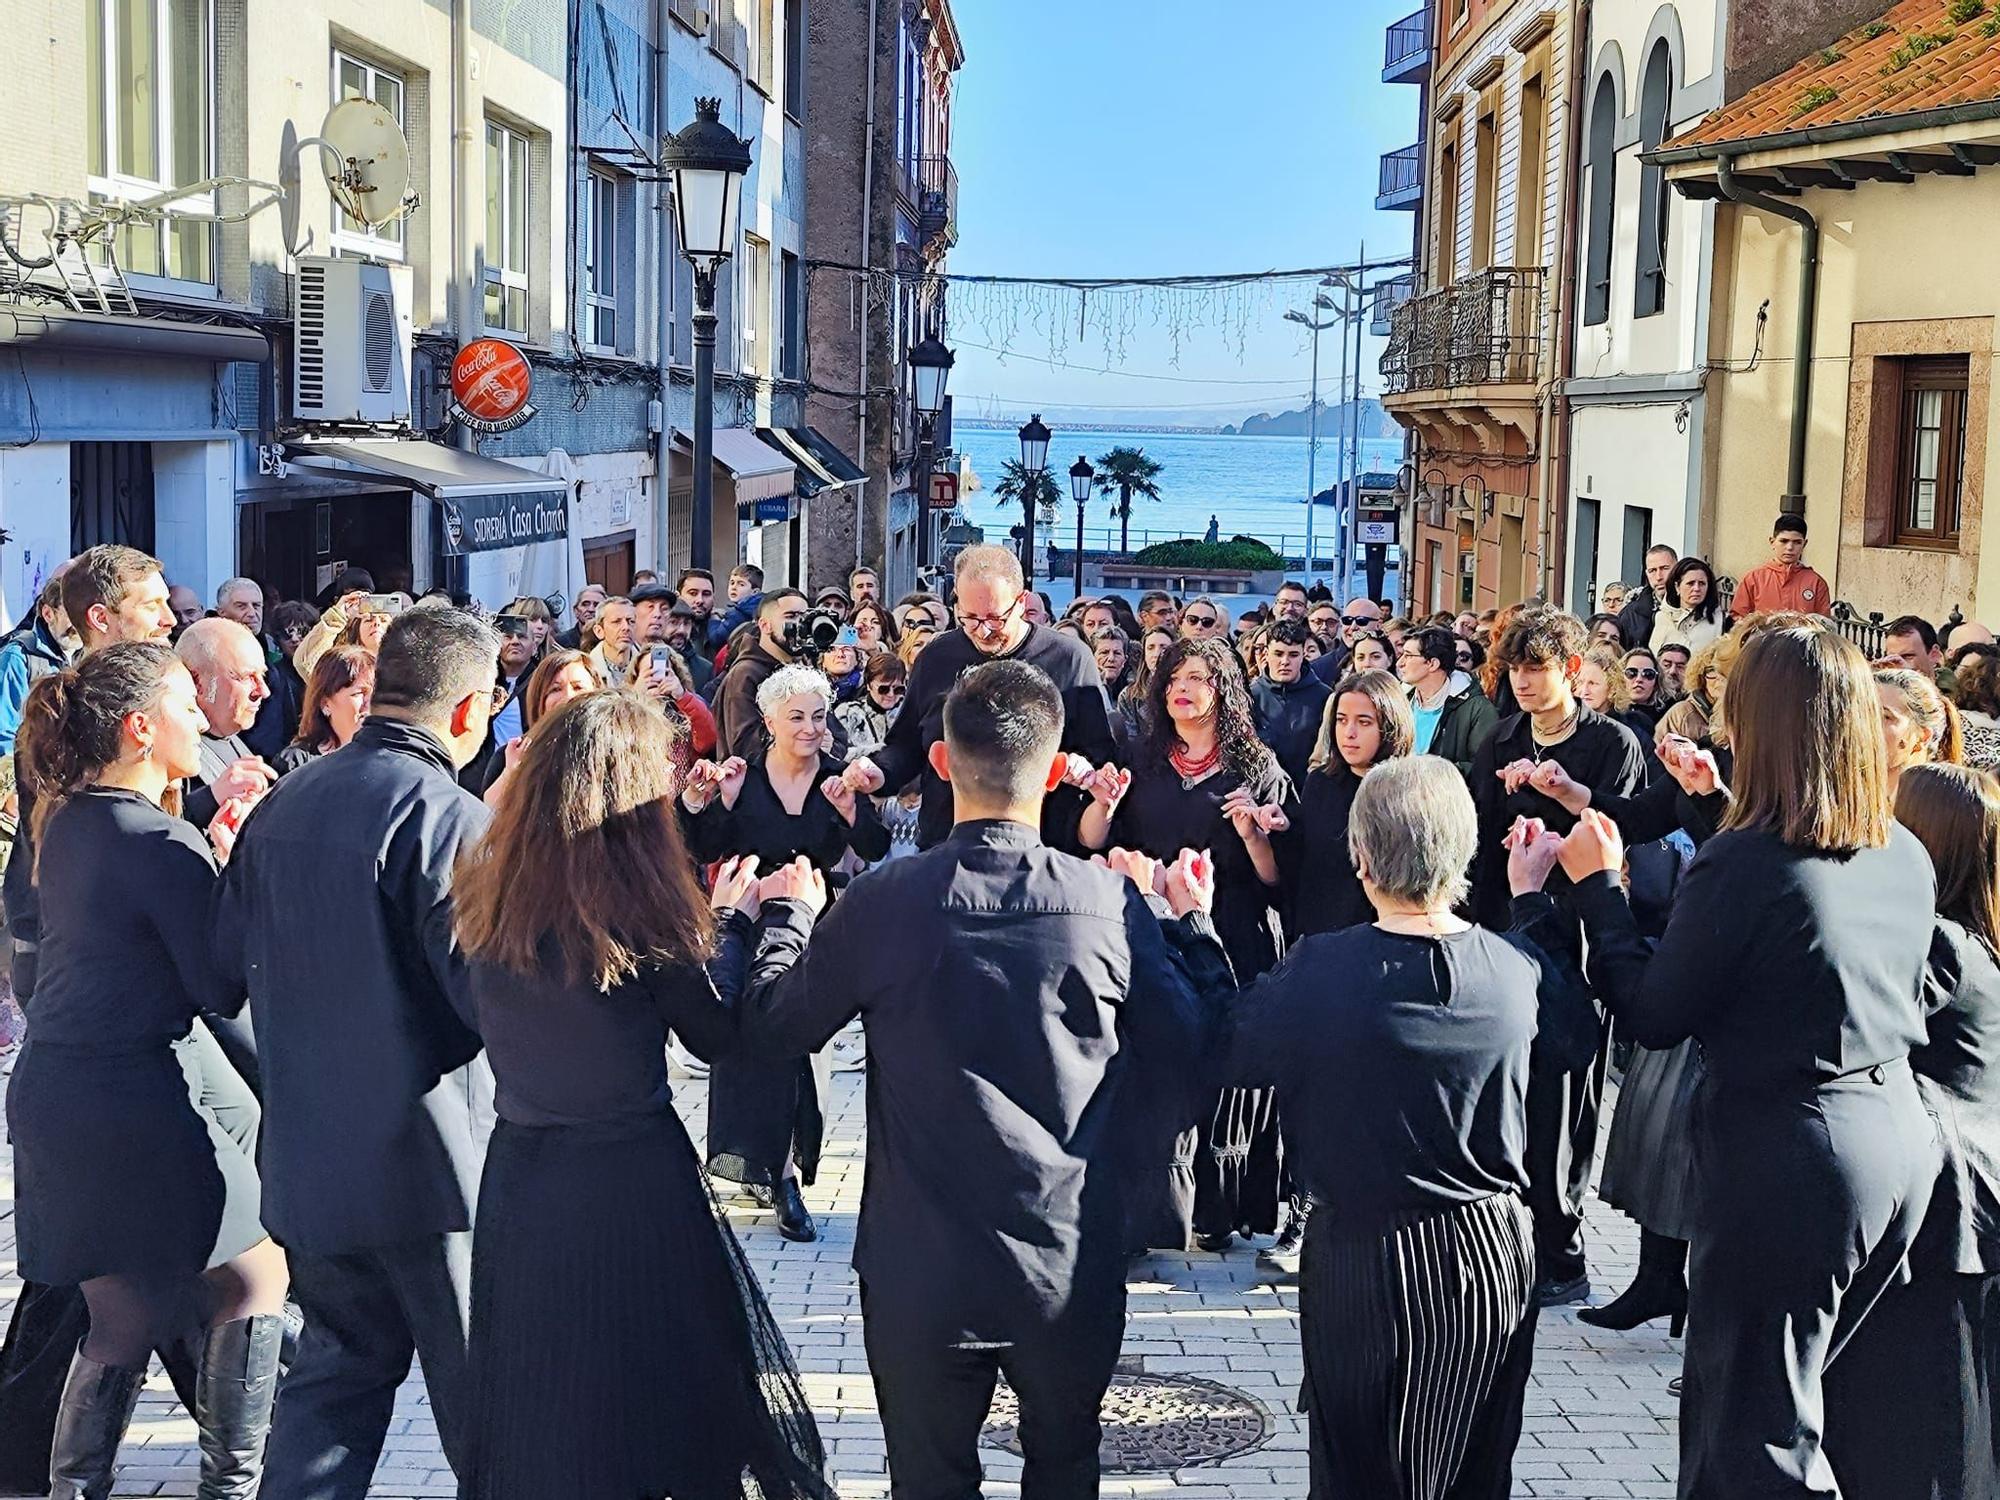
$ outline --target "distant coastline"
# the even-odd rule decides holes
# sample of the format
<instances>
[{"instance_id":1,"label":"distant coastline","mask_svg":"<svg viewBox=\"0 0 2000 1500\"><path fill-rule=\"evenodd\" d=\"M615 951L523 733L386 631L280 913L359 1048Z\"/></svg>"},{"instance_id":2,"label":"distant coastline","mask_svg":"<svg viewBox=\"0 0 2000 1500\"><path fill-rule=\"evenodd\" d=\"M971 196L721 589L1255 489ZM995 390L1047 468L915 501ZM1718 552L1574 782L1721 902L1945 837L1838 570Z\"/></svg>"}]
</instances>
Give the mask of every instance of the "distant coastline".
<instances>
[{"instance_id":1,"label":"distant coastline","mask_svg":"<svg viewBox=\"0 0 2000 1500\"><path fill-rule=\"evenodd\" d=\"M1065 415L1051 414L1047 420L1064 431L1238 437L1308 437L1312 430L1312 412L1310 405L1277 413L1259 412L1232 423L1193 423L1161 413L1149 422L1142 412L1112 420L1075 420ZM1375 398L1363 398L1359 404L1359 430L1363 440L1400 437L1400 430ZM1322 443L1339 431L1352 403L1320 403L1318 409L1318 428ZM1020 425L1016 420L955 414L955 429L1012 432Z\"/></svg>"}]
</instances>

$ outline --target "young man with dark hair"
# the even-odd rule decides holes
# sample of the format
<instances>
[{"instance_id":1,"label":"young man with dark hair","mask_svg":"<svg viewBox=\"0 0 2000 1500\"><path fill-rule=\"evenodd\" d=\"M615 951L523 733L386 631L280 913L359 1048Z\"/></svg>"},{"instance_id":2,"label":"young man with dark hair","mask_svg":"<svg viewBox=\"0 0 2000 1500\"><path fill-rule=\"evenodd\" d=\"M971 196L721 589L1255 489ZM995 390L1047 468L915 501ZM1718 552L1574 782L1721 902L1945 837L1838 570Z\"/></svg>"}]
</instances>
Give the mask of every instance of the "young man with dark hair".
<instances>
[{"instance_id":1,"label":"young man with dark hair","mask_svg":"<svg viewBox=\"0 0 2000 1500\"><path fill-rule=\"evenodd\" d=\"M1650 641L1655 619L1660 609L1665 606L1667 582L1678 559L1677 549L1665 543L1654 543L1645 554L1645 586L1635 591L1617 612L1621 636L1631 646L1645 646Z\"/></svg>"},{"instance_id":2,"label":"young man with dark hair","mask_svg":"<svg viewBox=\"0 0 2000 1500\"><path fill-rule=\"evenodd\" d=\"M1469 778L1475 754L1499 721L1497 711L1456 663L1460 639L1453 630L1431 625L1408 635L1397 650L1396 671L1409 691L1416 732L1413 752L1433 754L1451 761Z\"/></svg>"},{"instance_id":3,"label":"young man with dark hair","mask_svg":"<svg viewBox=\"0 0 2000 1500\"><path fill-rule=\"evenodd\" d=\"M718 760L740 755L748 759L762 749L768 736L756 702L757 689L775 672L795 659L785 643L786 626L805 615L809 604L802 592L786 587L762 595L756 615L758 632L756 640L740 657L732 650L714 700Z\"/></svg>"},{"instance_id":4,"label":"young man with dark hair","mask_svg":"<svg viewBox=\"0 0 2000 1500\"><path fill-rule=\"evenodd\" d=\"M855 1239L864 1333L895 1493L929 1497L980 1493L979 1432L1001 1373L1020 1400L1024 1495L1077 1500L1098 1494L1101 1402L1117 1362L1124 1321L1126 1245L1117 1177L1127 1174L1146 1121L1192 1108L1194 1064L1217 1039L1228 992L1227 967L1205 915L1212 888L1190 852L1173 865L1168 890L1181 920L1159 919L1146 900L1154 863L1120 853L1110 869L1049 849L1038 834L1044 796L1065 781L1065 693L1027 661L996 659L954 676L924 758L951 796L950 834L931 849L862 874L813 930L824 887L799 871L765 882L758 978L740 1011L742 1042L750 1052L786 1059L815 1051L857 1015L868 1030L867 1194Z\"/></svg>"},{"instance_id":5,"label":"young man with dark hair","mask_svg":"<svg viewBox=\"0 0 2000 1500\"><path fill-rule=\"evenodd\" d=\"M713 613L715 596L714 576L707 569L685 568L676 581L673 594L695 612L699 622L698 636L705 641ZM632 596L635 604L639 602L642 588L635 586ZM664 609L660 617L664 622Z\"/></svg>"},{"instance_id":6,"label":"young man with dark hair","mask_svg":"<svg viewBox=\"0 0 2000 1500\"><path fill-rule=\"evenodd\" d=\"M1774 523L1771 539L1771 560L1748 570L1739 581L1730 607L1732 615L1739 619L1753 613L1779 610L1831 616L1832 596L1831 584L1802 561L1807 539L1807 524L1802 514L1782 513Z\"/></svg>"},{"instance_id":7,"label":"young man with dark hair","mask_svg":"<svg viewBox=\"0 0 2000 1500\"><path fill-rule=\"evenodd\" d=\"M1332 690L1310 675L1306 669L1305 648L1311 635L1301 619L1286 617L1269 626L1263 649L1262 668L1250 684L1250 696L1258 735L1271 749L1296 787L1302 785Z\"/></svg>"},{"instance_id":8,"label":"young man with dark hair","mask_svg":"<svg viewBox=\"0 0 2000 1500\"><path fill-rule=\"evenodd\" d=\"M1882 660L1933 678L1944 688L1949 689L1950 673L1945 666L1936 630L1926 619L1913 614L1906 614L1890 621L1885 628Z\"/></svg>"}]
</instances>

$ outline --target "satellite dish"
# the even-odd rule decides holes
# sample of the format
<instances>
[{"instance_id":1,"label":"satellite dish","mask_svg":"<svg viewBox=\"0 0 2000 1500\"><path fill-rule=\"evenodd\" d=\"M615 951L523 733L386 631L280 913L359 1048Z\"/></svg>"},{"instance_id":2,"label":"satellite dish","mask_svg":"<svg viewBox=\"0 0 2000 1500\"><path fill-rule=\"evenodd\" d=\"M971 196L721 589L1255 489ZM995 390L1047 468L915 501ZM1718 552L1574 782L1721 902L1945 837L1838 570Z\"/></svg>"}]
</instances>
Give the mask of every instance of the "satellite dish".
<instances>
[{"instance_id":1,"label":"satellite dish","mask_svg":"<svg viewBox=\"0 0 2000 1500\"><path fill-rule=\"evenodd\" d=\"M284 124L281 134L278 180L282 238L289 256L297 257L307 246L299 237L300 199L299 143L294 124L288 119Z\"/></svg>"},{"instance_id":2,"label":"satellite dish","mask_svg":"<svg viewBox=\"0 0 2000 1500\"><path fill-rule=\"evenodd\" d=\"M351 97L334 106L324 120L317 142L322 151L323 169L328 188L336 203L351 217L373 228L389 223L404 211L403 201L411 181L411 164L407 143L393 115L375 101Z\"/></svg>"}]
</instances>

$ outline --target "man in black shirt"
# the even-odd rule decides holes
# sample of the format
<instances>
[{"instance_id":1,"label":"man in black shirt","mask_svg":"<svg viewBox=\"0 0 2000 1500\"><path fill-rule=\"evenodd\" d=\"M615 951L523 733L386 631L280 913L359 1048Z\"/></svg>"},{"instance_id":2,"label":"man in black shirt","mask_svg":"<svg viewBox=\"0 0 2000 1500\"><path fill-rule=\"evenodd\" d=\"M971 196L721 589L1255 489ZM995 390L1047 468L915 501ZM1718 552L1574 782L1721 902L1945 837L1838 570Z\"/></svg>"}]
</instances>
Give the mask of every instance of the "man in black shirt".
<instances>
[{"instance_id":1,"label":"man in black shirt","mask_svg":"<svg viewBox=\"0 0 2000 1500\"><path fill-rule=\"evenodd\" d=\"M1285 616L1269 627L1261 671L1249 686L1258 736L1271 748L1295 786L1302 786L1332 690L1306 672L1305 646L1310 634L1302 619ZM1296 601L1302 606L1305 599L1301 588Z\"/></svg>"},{"instance_id":2,"label":"man in black shirt","mask_svg":"<svg viewBox=\"0 0 2000 1500\"><path fill-rule=\"evenodd\" d=\"M757 690L772 674L795 659L786 643L786 628L807 613L807 600L801 591L784 587L763 595L756 611L757 637L745 652L731 654L714 698L718 758L754 757L769 741L762 716L756 705Z\"/></svg>"},{"instance_id":3,"label":"man in black shirt","mask_svg":"<svg viewBox=\"0 0 2000 1500\"><path fill-rule=\"evenodd\" d=\"M1122 1191L1136 1118L1135 1080L1195 1082L1196 1060L1217 1046L1230 986L1226 961L1200 910L1177 923L1158 922L1135 882L1151 883L1151 861L1124 876L1046 847L1037 833L1043 795L1064 780L1063 701L1045 674L1017 660L986 663L955 679L925 758L953 801L951 835L936 847L858 876L814 933L815 894L766 885L762 939L740 1025L745 1047L778 1058L812 1053L858 1014L870 1041L866 1186L855 1246L866 1342L895 1494L928 1497L979 1494L978 1435L1001 1371L1020 1400L1025 1496L1078 1500L1098 1495L1100 1410L1123 1332L1125 1252ZM1213 886L1182 858L1173 888L1204 911ZM982 591L969 613L999 613Z\"/></svg>"},{"instance_id":4,"label":"man in black shirt","mask_svg":"<svg viewBox=\"0 0 2000 1500\"><path fill-rule=\"evenodd\" d=\"M1574 692L1587 641L1583 622L1549 605L1523 610L1495 648L1521 711L1504 718L1472 757L1471 784L1479 819L1479 844L1474 866L1473 908L1476 920L1493 931L1505 931L1512 917L1503 840L1518 816L1539 819L1554 832L1567 833L1577 818L1527 781L1536 763L1554 759L1573 780L1596 793L1630 797L1645 783L1645 763L1638 739L1626 726L1581 705ZM1608 1027L1594 1059L1582 1068L1563 1067L1538 1046L1533 1056L1528 1096L1528 1202L1534 1216L1539 1267L1538 1299L1544 1306L1588 1300L1589 1284L1582 1234L1582 1210L1594 1162L1607 1058ZM1568 959L1580 956L1580 922L1571 912L1565 923L1551 925L1571 940ZM1546 889L1568 913L1569 881L1552 873Z\"/></svg>"},{"instance_id":5,"label":"man in black shirt","mask_svg":"<svg viewBox=\"0 0 2000 1500\"><path fill-rule=\"evenodd\" d=\"M926 647L911 670L905 704L880 752L850 763L844 776L850 787L869 794L897 790L922 775L918 846L927 849L944 839L952 823L951 788L932 763L933 748L943 741L944 704L952 688L967 670L987 660L1018 660L1037 667L1051 679L1062 699L1061 749L1095 767L1112 759L1114 748L1102 680L1090 648L1072 637L1023 618L1024 582L1019 562L1011 550L996 545L965 548L955 562L955 581L959 630L941 634ZM1076 789L1090 773L1079 765L1072 768L1069 787L1052 794L1042 806L1042 837L1058 847L1075 848L1075 827L1088 798Z\"/></svg>"}]
</instances>

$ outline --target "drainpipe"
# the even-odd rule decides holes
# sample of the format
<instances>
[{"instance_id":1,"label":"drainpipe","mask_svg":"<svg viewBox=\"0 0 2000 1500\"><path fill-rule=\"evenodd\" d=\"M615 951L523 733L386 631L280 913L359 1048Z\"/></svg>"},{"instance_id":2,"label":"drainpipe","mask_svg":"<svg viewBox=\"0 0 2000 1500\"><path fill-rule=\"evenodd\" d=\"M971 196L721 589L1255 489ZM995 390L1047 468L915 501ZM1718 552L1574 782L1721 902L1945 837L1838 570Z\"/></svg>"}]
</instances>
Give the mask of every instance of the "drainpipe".
<instances>
[{"instance_id":1,"label":"drainpipe","mask_svg":"<svg viewBox=\"0 0 2000 1500\"><path fill-rule=\"evenodd\" d=\"M1717 188L1725 200L1791 220L1801 227L1798 313L1794 356L1795 372L1786 494L1782 500L1785 513L1803 514L1805 509L1805 468L1810 406L1819 269L1820 227L1813 213L1801 205L1743 188L1735 181L1732 156L1724 154L1717 159Z\"/></svg>"},{"instance_id":2,"label":"drainpipe","mask_svg":"<svg viewBox=\"0 0 2000 1500\"><path fill-rule=\"evenodd\" d=\"M480 105L474 94L474 47L470 0L453 0L451 18L452 112L451 144L453 183L450 311L455 344L461 346L481 335L483 315L483 156L483 134L479 128ZM467 587L467 559L462 553L442 559L445 585L456 590ZM453 435L455 447L477 453L478 435L461 422ZM447 503L434 499L433 507Z\"/></svg>"},{"instance_id":3,"label":"drainpipe","mask_svg":"<svg viewBox=\"0 0 2000 1500\"><path fill-rule=\"evenodd\" d=\"M672 337L670 294L674 272L671 185L665 173L658 173L656 215L656 268L654 283L656 357L658 369L658 430L654 435L655 478L652 499L653 546L651 567L663 578L669 576L669 501L671 450L670 366ZM670 114L668 104L669 70L670 0L655 0L656 40L654 78L654 104L651 148L656 160L669 131Z\"/></svg>"},{"instance_id":4,"label":"drainpipe","mask_svg":"<svg viewBox=\"0 0 2000 1500\"><path fill-rule=\"evenodd\" d=\"M871 284L867 272L870 266L877 96L877 49L880 0L869 0L867 88L863 146L864 165L860 210L860 240L858 264L863 268L859 330L859 371L857 413L857 461L864 473L871 472L868 450L869 420L869 319ZM854 518L854 568L865 566L864 547L865 513L868 502L865 482L856 492ZM891 488L885 474L884 505L884 532L886 553L887 511ZM886 555L877 566L887 566Z\"/></svg>"},{"instance_id":5,"label":"drainpipe","mask_svg":"<svg viewBox=\"0 0 2000 1500\"><path fill-rule=\"evenodd\" d=\"M1551 398L1556 407L1549 426L1556 450L1543 466L1540 502L1540 594L1545 599L1558 598L1558 581L1565 579L1563 563L1568 551L1568 504L1572 472L1573 406L1567 387L1573 361L1575 336L1572 297L1576 279L1582 214L1572 212L1564 217L1559 275L1551 296L1545 282L1544 301L1552 301L1557 354ZM1581 103L1588 89L1590 0L1582 0L1572 26L1572 44L1575 60L1565 115L1569 124L1561 202L1572 203L1580 188L1583 127Z\"/></svg>"}]
</instances>

